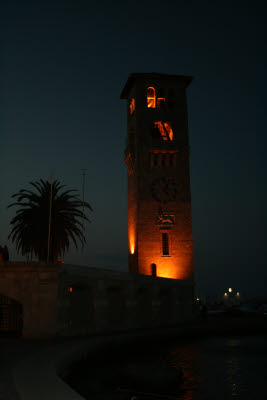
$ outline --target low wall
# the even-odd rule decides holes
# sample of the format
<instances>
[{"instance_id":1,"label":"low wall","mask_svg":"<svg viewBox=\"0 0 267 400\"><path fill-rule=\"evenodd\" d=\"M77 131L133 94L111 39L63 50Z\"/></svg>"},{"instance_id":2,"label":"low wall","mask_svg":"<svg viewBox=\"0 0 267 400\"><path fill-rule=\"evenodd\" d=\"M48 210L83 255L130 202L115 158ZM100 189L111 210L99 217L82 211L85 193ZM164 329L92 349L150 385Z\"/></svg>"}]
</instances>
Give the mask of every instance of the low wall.
<instances>
[{"instance_id":1,"label":"low wall","mask_svg":"<svg viewBox=\"0 0 267 400\"><path fill-rule=\"evenodd\" d=\"M0 295L6 296L20 303L22 307L23 330L21 335L25 338L33 338L52 337L58 335L68 336L83 335L94 333L126 331L136 329L154 328L168 326L173 326L192 319L193 282L133 274L102 269L67 265L60 266L35 263L11 262L0 263Z\"/></svg>"},{"instance_id":2,"label":"low wall","mask_svg":"<svg viewBox=\"0 0 267 400\"><path fill-rule=\"evenodd\" d=\"M51 337L56 335L57 329L57 305L58 283L58 266L35 263L11 262L0 262L0 294L8 297L19 302L22 306L22 336L25 338L30 338Z\"/></svg>"},{"instance_id":3,"label":"low wall","mask_svg":"<svg viewBox=\"0 0 267 400\"><path fill-rule=\"evenodd\" d=\"M173 326L192 319L193 281L177 280L105 270L101 269L66 265L60 270L59 281L58 304L58 334L66 336L84 335L94 333L124 331L141 328L154 328L168 326Z\"/></svg>"}]
</instances>

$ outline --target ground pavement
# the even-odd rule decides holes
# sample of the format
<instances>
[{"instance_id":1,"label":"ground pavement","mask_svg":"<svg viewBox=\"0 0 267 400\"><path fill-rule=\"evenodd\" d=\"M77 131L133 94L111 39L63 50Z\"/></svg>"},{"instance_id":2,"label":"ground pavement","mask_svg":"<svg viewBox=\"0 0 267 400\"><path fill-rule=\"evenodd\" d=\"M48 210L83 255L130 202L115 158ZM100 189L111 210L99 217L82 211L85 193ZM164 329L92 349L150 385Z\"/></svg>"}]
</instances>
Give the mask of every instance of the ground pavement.
<instances>
[{"instance_id":1,"label":"ground pavement","mask_svg":"<svg viewBox=\"0 0 267 400\"><path fill-rule=\"evenodd\" d=\"M7 345L7 339L0 338L0 400L18 400L20 399L17 392L15 388L15 384L14 384L12 371L13 365L12 367L12 362L6 350L7 350L6 343Z\"/></svg>"}]
</instances>

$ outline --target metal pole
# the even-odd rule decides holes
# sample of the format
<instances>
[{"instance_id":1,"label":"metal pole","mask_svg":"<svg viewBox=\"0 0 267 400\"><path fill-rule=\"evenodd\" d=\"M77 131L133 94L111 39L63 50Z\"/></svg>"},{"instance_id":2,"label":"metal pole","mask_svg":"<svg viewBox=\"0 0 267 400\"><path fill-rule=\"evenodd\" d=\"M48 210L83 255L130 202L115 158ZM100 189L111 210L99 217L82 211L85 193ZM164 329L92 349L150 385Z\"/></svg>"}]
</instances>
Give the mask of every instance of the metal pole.
<instances>
[{"instance_id":1,"label":"metal pole","mask_svg":"<svg viewBox=\"0 0 267 400\"><path fill-rule=\"evenodd\" d=\"M82 176L83 180L82 185L82 207L83 223L82 221L83 228L84 234L85 232L85 226L84 209L84 203L85 187L85 173L86 169L82 169ZM83 255L84 246L83 244L82 247L82 253Z\"/></svg>"},{"instance_id":2,"label":"metal pole","mask_svg":"<svg viewBox=\"0 0 267 400\"><path fill-rule=\"evenodd\" d=\"M53 175L53 171L51 171L51 177L50 194L49 211L49 215L48 232L48 243L47 260L47 265L49 261L50 249L50 240L51 222L51 218L52 200L52 189Z\"/></svg>"}]
</instances>

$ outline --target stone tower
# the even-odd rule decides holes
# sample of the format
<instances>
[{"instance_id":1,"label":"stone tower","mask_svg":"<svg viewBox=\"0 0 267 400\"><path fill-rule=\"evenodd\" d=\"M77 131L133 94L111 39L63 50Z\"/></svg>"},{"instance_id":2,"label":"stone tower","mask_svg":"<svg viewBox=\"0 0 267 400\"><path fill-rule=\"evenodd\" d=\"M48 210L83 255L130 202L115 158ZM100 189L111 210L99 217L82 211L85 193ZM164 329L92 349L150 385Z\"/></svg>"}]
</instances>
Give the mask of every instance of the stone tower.
<instances>
[{"instance_id":1,"label":"stone tower","mask_svg":"<svg viewBox=\"0 0 267 400\"><path fill-rule=\"evenodd\" d=\"M121 94L121 99L127 99L127 117L128 123L127 144L125 152L125 160L128 171L128 230L129 252L129 272L169 278L193 280L193 256L191 210L189 162L188 122L186 100L186 88L191 82L193 78L189 76L172 75L153 73L133 73L129 77Z\"/></svg>"}]
</instances>

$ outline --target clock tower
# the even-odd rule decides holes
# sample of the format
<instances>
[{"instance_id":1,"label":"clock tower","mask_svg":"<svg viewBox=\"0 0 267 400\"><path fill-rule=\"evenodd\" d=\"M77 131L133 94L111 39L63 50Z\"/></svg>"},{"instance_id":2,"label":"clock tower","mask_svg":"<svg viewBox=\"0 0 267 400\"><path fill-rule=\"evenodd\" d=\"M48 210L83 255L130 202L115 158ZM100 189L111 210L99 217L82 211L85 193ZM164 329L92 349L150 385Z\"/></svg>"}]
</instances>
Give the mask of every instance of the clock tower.
<instances>
[{"instance_id":1,"label":"clock tower","mask_svg":"<svg viewBox=\"0 0 267 400\"><path fill-rule=\"evenodd\" d=\"M125 152L125 160L128 172L128 231L129 253L129 272L176 279L193 280L193 258L189 158L188 124L186 100L186 88L191 82L193 78L189 76L172 75L153 73L133 73L129 77L121 94L121 99L127 99L127 144Z\"/></svg>"}]
</instances>

